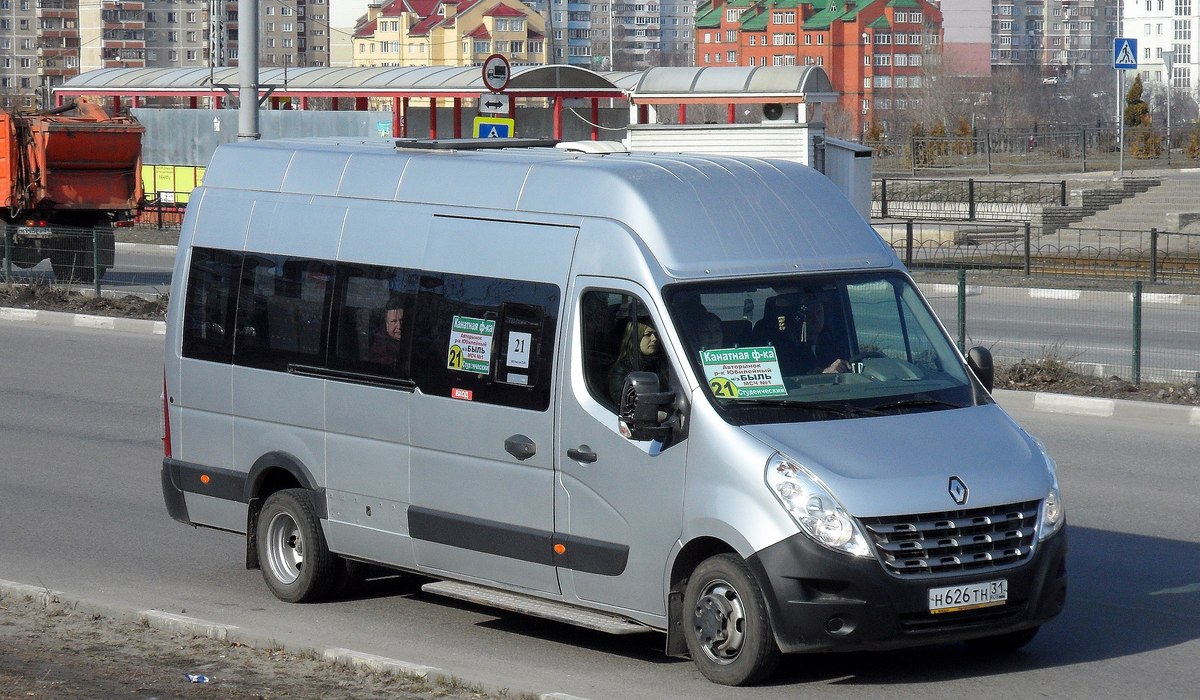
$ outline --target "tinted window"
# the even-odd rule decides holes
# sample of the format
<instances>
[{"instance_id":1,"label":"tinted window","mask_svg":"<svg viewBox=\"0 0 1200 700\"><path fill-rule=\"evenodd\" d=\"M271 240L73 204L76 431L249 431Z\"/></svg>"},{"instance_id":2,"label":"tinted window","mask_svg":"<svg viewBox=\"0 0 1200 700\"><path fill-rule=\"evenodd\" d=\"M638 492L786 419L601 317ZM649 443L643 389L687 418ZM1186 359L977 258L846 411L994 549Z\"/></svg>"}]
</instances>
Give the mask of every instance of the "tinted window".
<instances>
[{"instance_id":1,"label":"tinted window","mask_svg":"<svg viewBox=\"0 0 1200 700\"><path fill-rule=\"evenodd\" d=\"M233 319L235 304L235 282L241 265L241 254L233 252L196 248L192 253L184 311L183 344L183 355L189 358L227 363L231 361L233 342Z\"/></svg>"},{"instance_id":2,"label":"tinted window","mask_svg":"<svg viewBox=\"0 0 1200 700\"><path fill-rule=\"evenodd\" d=\"M331 327L329 368L337 371L396 378L410 377L409 361L414 315L414 302L418 274L414 271L365 265L337 264Z\"/></svg>"},{"instance_id":3,"label":"tinted window","mask_svg":"<svg viewBox=\"0 0 1200 700\"><path fill-rule=\"evenodd\" d=\"M284 371L292 364L314 367L324 366L325 339L332 286L332 265L321 261L253 253L244 256L241 273L236 318L237 333L234 345L234 364Z\"/></svg>"},{"instance_id":4,"label":"tinted window","mask_svg":"<svg viewBox=\"0 0 1200 700\"><path fill-rule=\"evenodd\" d=\"M416 319L413 331L413 376L423 393L544 411L549 405L554 338L558 317L560 290L553 284L453 274L425 273L420 278Z\"/></svg>"},{"instance_id":5,"label":"tinted window","mask_svg":"<svg viewBox=\"0 0 1200 700\"><path fill-rule=\"evenodd\" d=\"M615 413L626 375L633 371L651 371L660 374L660 387L667 388L667 366L657 334L645 305L637 298L625 293L610 291L588 291L582 299L583 360L586 384L591 395Z\"/></svg>"}]
</instances>

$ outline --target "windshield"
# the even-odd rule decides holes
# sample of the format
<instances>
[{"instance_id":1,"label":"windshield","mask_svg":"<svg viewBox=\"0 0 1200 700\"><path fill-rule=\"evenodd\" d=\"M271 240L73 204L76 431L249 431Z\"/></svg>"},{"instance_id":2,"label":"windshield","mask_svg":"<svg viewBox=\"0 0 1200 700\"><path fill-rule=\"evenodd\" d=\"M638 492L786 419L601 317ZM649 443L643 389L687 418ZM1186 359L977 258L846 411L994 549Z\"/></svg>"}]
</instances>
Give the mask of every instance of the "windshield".
<instances>
[{"instance_id":1,"label":"windshield","mask_svg":"<svg viewBox=\"0 0 1200 700\"><path fill-rule=\"evenodd\" d=\"M740 424L828 419L959 408L989 400L981 391L977 397L964 364L919 294L904 275L894 272L675 285L664 290L674 323L687 349L689 360L725 419Z\"/></svg>"}]
</instances>

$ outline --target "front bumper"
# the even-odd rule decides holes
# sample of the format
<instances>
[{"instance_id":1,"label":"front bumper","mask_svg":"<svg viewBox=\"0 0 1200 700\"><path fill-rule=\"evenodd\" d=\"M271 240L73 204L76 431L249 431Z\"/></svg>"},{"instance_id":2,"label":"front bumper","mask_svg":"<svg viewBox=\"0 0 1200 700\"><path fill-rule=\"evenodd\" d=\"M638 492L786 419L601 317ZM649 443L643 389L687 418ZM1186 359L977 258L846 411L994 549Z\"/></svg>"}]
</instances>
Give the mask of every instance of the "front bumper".
<instances>
[{"instance_id":1,"label":"front bumper","mask_svg":"<svg viewBox=\"0 0 1200 700\"><path fill-rule=\"evenodd\" d=\"M875 558L857 558L827 550L800 533L752 555L747 561L762 587L777 642L783 652L874 650L956 641L1002 634L1041 625L1058 615L1065 603L1067 579L1065 563L1067 541L1065 529L1038 545L1031 559L1016 567L985 570L961 576L926 578L891 576ZM1005 605L953 613L929 614L928 589L998 579L1008 580L1008 600Z\"/></svg>"}]
</instances>

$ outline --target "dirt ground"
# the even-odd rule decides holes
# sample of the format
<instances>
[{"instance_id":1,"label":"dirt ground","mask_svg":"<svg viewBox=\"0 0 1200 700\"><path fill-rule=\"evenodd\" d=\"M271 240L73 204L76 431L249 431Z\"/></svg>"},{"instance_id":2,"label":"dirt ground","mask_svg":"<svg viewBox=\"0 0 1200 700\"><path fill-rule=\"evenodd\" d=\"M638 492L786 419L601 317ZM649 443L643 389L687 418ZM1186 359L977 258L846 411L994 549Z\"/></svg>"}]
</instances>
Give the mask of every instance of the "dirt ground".
<instances>
[{"instance_id":1,"label":"dirt ground","mask_svg":"<svg viewBox=\"0 0 1200 700\"><path fill-rule=\"evenodd\" d=\"M48 604L11 595L0 599L0 700L104 700L120 698L255 700L282 698L297 700L334 700L342 698L452 699L522 697L505 693L491 694L467 685L356 670L314 657L228 644L211 639L159 630L137 623L82 612L57 602ZM188 674L207 678L204 683L189 681Z\"/></svg>"}]
</instances>

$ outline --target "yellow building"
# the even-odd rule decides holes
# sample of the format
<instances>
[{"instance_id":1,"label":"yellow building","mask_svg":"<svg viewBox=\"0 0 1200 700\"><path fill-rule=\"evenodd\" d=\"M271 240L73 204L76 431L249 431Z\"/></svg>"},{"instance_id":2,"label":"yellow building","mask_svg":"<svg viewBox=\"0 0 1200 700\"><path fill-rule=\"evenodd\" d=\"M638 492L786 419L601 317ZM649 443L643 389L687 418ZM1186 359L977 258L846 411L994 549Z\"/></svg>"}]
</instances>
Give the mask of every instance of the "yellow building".
<instances>
[{"instance_id":1,"label":"yellow building","mask_svg":"<svg viewBox=\"0 0 1200 700\"><path fill-rule=\"evenodd\" d=\"M544 18L519 0L393 0L369 6L367 15L355 30L353 41L353 65L357 67L384 66L468 66L480 64L491 54L501 54L507 57L512 65L546 65L549 56Z\"/></svg>"}]
</instances>

